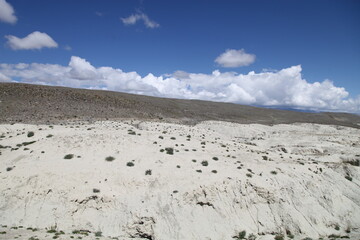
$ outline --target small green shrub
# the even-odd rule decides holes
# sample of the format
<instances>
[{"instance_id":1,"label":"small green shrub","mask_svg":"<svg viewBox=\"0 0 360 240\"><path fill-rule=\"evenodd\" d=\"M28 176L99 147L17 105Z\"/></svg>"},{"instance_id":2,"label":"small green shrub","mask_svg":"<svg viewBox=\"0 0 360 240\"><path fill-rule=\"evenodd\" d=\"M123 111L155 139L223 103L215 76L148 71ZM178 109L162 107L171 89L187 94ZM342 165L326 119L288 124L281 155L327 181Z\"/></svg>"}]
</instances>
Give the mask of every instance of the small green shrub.
<instances>
[{"instance_id":1,"label":"small green shrub","mask_svg":"<svg viewBox=\"0 0 360 240\"><path fill-rule=\"evenodd\" d=\"M245 229L244 231L239 232L237 235L233 236L234 239L238 240L245 239L246 233Z\"/></svg>"},{"instance_id":2,"label":"small green shrub","mask_svg":"<svg viewBox=\"0 0 360 240\"><path fill-rule=\"evenodd\" d=\"M214 173L217 173L217 170L213 170L210 172Z\"/></svg>"},{"instance_id":3,"label":"small green shrub","mask_svg":"<svg viewBox=\"0 0 360 240\"><path fill-rule=\"evenodd\" d=\"M219 157L213 157L212 159L216 161L220 160L217 158Z\"/></svg>"},{"instance_id":4,"label":"small green shrub","mask_svg":"<svg viewBox=\"0 0 360 240\"><path fill-rule=\"evenodd\" d=\"M274 175L277 175L277 173L278 172L274 171L269 172Z\"/></svg>"},{"instance_id":5,"label":"small green shrub","mask_svg":"<svg viewBox=\"0 0 360 240\"><path fill-rule=\"evenodd\" d=\"M29 142L23 142L22 145L25 146L35 143L37 141L33 141Z\"/></svg>"},{"instance_id":6,"label":"small green shrub","mask_svg":"<svg viewBox=\"0 0 360 240\"><path fill-rule=\"evenodd\" d=\"M74 154L68 154L64 156L64 159L72 159L74 156Z\"/></svg>"},{"instance_id":7,"label":"small green shrub","mask_svg":"<svg viewBox=\"0 0 360 240\"><path fill-rule=\"evenodd\" d=\"M176 138L174 137L169 138L172 140L176 140Z\"/></svg>"},{"instance_id":8,"label":"small green shrub","mask_svg":"<svg viewBox=\"0 0 360 240\"><path fill-rule=\"evenodd\" d=\"M12 167L8 167L7 166L6 171L10 171L14 168Z\"/></svg>"},{"instance_id":9,"label":"small green shrub","mask_svg":"<svg viewBox=\"0 0 360 240\"><path fill-rule=\"evenodd\" d=\"M34 132L30 131L27 133L27 137L33 137L34 136Z\"/></svg>"},{"instance_id":10,"label":"small green shrub","mask_svg":"<svg viewBox=\"0 0 360 240\"><path fill-rule=\"evenodd\" d=\"M294 236L291 232L291 231L287 229L286 232L287 237L291 239L295 238L294 237Z\"/></svg>"},{"instance_id":11,"label":"small green shrub","mask_svg":"<svg viewBox=\"0 0 360 240\"><path fill-rule=\"evenodd\" d=\"M208 161L205 160L201 162L202 166L208 166Z\"/></svg>"},{"instance_id":12,"label":"small green shrub","mask_svg":"<svg viewBox=\"0 0 360 240\"><path fill-rule=\"evenodd\" d=\"M351 181L352 181L352 177L348 175L344 177L348 180Z\"/></svg>"},{"instance_id":13,"label":"small green shrub","mask_svg":"<svg viewBox=\"0 0 360 240\"><path fill-rule=\"evenodd\" d=\"M174 149L169 147L170 148L165 148L166 153L170 155L173 155L174 153Z\"/></svg>"},{"instance_id":14,"label":"small green shrub","mask_svg":"<svg viewBox=\"0 0 360 240\"><path fill-rule=\"evenodd\" d=\"M284 236L282 235L277 235L273 238L276 240L284 240Z\"/></svg>"},{"instance_id":15,"label":"small green shrub","mask_svg":"<svg viewBox=\"0 0 360 240\"><path fill-rule=\"evenodd\" d=\"M251 178L252 176L252 174L248 173L247 172L246 176Z\"/></svg>"},{"instance_id":16,"label":"small green shrub","mask_svg":"<svg viewBox=\"0 0 360 240\"><path fill-rule=\"evenodd\" d=\"M136 135L136 132L132 130L128 130L128 134L132 135Z\"/></svg>"},{"instance_id":17,"label":"small green shrub","mask_svg":"<svg viewBox=\"0 0 360 240\"><path fill-rule=\"evenodd\" d=\"M97 237L101 237L102 236L102 232L100 231L96 232L95 233L96 238Z\"/></svg>"},{"instance_id":18,"label":"small green shrub","mask_svg":"<svg viewBox=\"0 0 360 240\"><path fill-rule=\"evenodd\" d=\"M196 170L196 172L201 173L202 173L202 170L198 169L200 170Z\"/></svg>"},{"instance_id":19,"label":"small green shrub","mask_svg":"<svg viewBox=\"0 0 360 240\"><path fill-rule=\"evenodd\" d=\"M93 193L100 193L100 190L95 188L93 189Z\"/></svg>"},{"instance_id":20,"label":"small green shrub","mask_svg":"<svg viewBox=\"0 0 360 240\"><path fill-rule=\"evenodd\" d=\"M347 163L354 166L360 166L360 160L358 159L354 159L350 160L344 161L344 163Z\"/></svg>"},{"instance_id":21,"label":"small green shrub","mask_svg":"<svg viewBox=\"0 0 360 240\"><path fill-rule=\"evenodd\" d=\"M115 158L111 156L109 156L105 158L106 161L110 161L110 162L114 160L115 160Z\"/></svg>"},{"instance_id":22,"label":"small green shrub","mask_svg":"<svg viewBox=\"0 0 360 240\"><path fill-rule=\"evenodd\" d=\"M152 171L153 170L149 169L145 171L145 175L152 175Z\"/></svg>"},{"instance_id":23,"label":"small green shrub","mask_svg":"<svg viewBox=\"0 0 360 240\"><path fill-rule=\"evenodd\" d=\"M51 134L47 135L46 138L49 138L54 136Z\"/></svg>"},{"instance_id":24,"label":"small green shrub","mask_svg":"<svg viewBox=\"0 0 360 240\"><path fill-rule=\"evenodd\" d=\"M134 163L132 162L127 162L126 166L127 165L129 167L133 167L134 165Z\"/></svg>"}]
</instances>

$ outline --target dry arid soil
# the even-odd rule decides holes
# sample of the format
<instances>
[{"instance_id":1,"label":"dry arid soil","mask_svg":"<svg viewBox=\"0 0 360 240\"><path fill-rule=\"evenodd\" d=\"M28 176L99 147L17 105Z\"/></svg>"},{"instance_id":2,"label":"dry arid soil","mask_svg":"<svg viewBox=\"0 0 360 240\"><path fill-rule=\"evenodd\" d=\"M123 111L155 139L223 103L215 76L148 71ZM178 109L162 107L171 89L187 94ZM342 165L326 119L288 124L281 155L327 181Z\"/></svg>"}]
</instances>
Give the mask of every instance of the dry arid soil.
<instances>
[{"instance_id":1,"label":"dry arid soil","mask_svg":"<svg viewBox=\"0 0 360 240\"><path fill-rule=\"evenodd\" d=\"M38 240L43 239L138 239L165 240L209 239L213 240L240 239L258 240L283 239L360 239L360 119L357 115L338 113L304 113L257 108L232 104L156 98L119 93L8 83L1 83L0 91L0 239Z\"/></svg>"}]
</instances>

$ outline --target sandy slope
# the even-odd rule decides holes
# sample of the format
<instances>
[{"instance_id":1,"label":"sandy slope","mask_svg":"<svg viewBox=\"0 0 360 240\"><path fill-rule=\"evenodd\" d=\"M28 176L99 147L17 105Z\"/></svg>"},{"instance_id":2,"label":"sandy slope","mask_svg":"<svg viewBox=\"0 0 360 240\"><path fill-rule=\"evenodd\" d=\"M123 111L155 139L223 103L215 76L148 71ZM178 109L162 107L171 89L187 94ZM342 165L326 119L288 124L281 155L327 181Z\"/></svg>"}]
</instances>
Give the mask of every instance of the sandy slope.
<instances>
[{"instance_id":1,"label":"sandy slope","mask_svg":"<svg viewBox=\"0 0 360 240\"><path fill-rule=\"evenodd\" d=\"M6 124L0 125L0 180L0 239L27 239L31 238L50 239L57 235L61 239L79 238L95 239L95 232L102 232L101 240L113 237L120 239L230 239L243 230L259 239L274 239L275 235L295 235L295 239L328 237L329 235L348 236L352 239L360 239L360 167L356 166L360 158L360 130L346 127L306 124L268 126L253 124L249 125L221 122L204 122L194 126L189 126L166 123L124 120L120 122L72 123L51 126L47 125ZM46 233L50 229L63 230L65 234ZM88 236L71 231L88 230ZM73 159L63 159L68 154L73 154ZM114 157L114 161L105 161L108 156ZM164 148L174 148L173 155L169 149ZM26 136L32 131L34 136Z\"/></svg>"}]
</instances>

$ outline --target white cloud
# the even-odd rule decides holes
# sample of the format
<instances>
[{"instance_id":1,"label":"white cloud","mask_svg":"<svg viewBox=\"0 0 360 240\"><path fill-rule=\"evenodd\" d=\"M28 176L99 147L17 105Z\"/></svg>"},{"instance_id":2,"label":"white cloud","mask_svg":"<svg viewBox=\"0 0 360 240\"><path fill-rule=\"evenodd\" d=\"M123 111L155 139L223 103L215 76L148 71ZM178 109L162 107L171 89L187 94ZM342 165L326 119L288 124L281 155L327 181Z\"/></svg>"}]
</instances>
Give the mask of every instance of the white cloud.
<instances>
[{"instance_id":1,"label":"white cloud","mask_svg":"<svg viewBox=\"0 0 360 240\"><path fill-rule=\"evenodd\" d=\"M223 67L236 67L247 66L251 64L255 61L256 57L254 54L250 54L246 53L244 49L237 50L233 49L228 49L214 60L214 61Z\"/></svg>"},{"instance_id":2,"label":"white cloud","mask_svg":"<svg viewBox=\"0 0 360 240\"><path fill-rule=\"evenodd\" d=\"M17 64L0 64L0 81L20 80L21 82L72 87L80 88L103 89L154 96L190 99L196 99L247 104L271 106L284 106L302 109L355 112L360 114L360 95L356 98L349 98L349 94L344 88L335 86L329 79L322 82L310 83L303 79L301 73L302 69L300 65L294 66L276 71L256 73L240 74L233 72L222 72L215 70L211 74L195 73L189 73L182 71L177 71L172 75L155 76L151 73L143 77L135 72L124 72L120 69L115 69L111 67L95 67L89 62L79 57L73 56L67 66L52 64L40 64L36 63L28 64L21 63Z\"/></svg>"},{"instance_id":3,"label":"white cloud","mask_svg":"<svg viewBox=\"0 0 360 240\"><path fill-rule=\"evenodd\" d=\"M3 74L1 72L0 75L0 82L7 82L11 81L11 79Z\"/></svg>"},{"instance_id":4,"label":"white cloud","mask_svg":"<svg viewBox=\"0 0 360 240\"><path fill-rule=\"evenodd\" d=\"M126 25L133 25L137 23L138 21L143 20L144 24L147 28L157 28L161 26L156 22L152 20L150 20L148 16L146 14L142 13L136 13L138 14L133 14L126 18L121 18L122 22Z\"/></svg>"},{"instance_id":5,"label":"white cloud","mask_svg":"<svg viewBox=\"0 0 360 240\"><path fill-rule=\"evenodd\" d=\"M17 17L15 16L13 7L8 3L7 4L6 0L0 0L0 21L1 21L14 24L17 22Z\"/></svg>"},{"instance_id":6,"label":"white cloud","mask_svg":"<svg viewBox=\"0 0 360 240\"><path fill-rule=\"evenodd\" d=\"M33 49L52 48L56 48L59 46L58 45L48 34L37 31L36 31L32 33L31 33L27 36L23 38L19 38L15 36L9 35L5 36L8 40L7 44L14 50L26 50Z\"/></svg>"}]
</instances>

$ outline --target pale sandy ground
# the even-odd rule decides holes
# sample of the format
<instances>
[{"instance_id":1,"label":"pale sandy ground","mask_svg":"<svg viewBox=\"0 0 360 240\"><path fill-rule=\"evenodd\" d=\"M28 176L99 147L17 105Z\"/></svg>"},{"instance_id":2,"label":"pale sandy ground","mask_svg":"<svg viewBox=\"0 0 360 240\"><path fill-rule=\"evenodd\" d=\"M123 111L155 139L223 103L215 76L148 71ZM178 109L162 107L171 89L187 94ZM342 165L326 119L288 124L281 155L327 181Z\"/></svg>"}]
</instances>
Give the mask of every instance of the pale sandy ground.
<instances>
[{"instance_id":1,"label":"pale sandy ground","mask_svg":"<svg viewBox=\"0 0 360 240\"><path fill-rule=\"evenodd\" d=\"M360 130L346 127L305 124L267 126L254 124L245 125L222 122L204 122L195 126L189 126L166 123L131 121L118 122L70 123L63 125L0 125L0 239L96 239L95 232L102 232L98 239L150 239L154 240L189 239L231 239L241 231L245 231L248 239L275 239L277 234L289 240L294 234L294 239L329 239L330 235L360 240L360 167L356 166L360 158ZM175 149L173 156L159 150L170 147ZM63 159L66 154L74 154L73 159ZM108 156L114 157L114 161L105 161ZM35 132L33 137L27 137L29 131ZM46 233L53 228L59 233ZM77 230L85 230L90 232L73 233ZM36 141L26 146L21 143ZM146 170L151 170L151 175L146 175ZM135 166L126 166L131 161ZM207 160L207 167L201 164Z\"/></svg>"}]
</instances>

